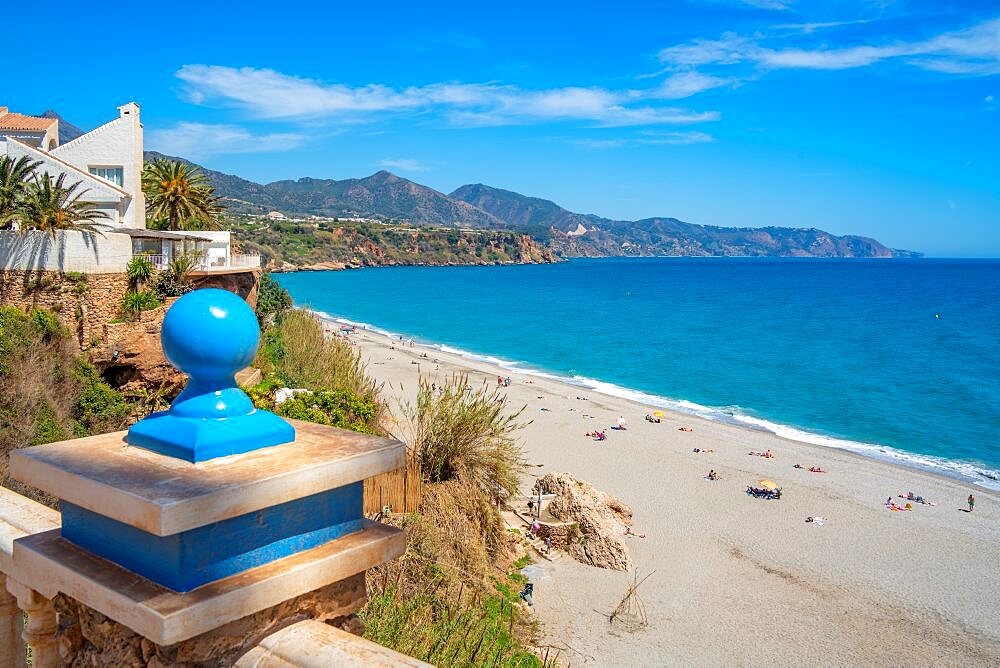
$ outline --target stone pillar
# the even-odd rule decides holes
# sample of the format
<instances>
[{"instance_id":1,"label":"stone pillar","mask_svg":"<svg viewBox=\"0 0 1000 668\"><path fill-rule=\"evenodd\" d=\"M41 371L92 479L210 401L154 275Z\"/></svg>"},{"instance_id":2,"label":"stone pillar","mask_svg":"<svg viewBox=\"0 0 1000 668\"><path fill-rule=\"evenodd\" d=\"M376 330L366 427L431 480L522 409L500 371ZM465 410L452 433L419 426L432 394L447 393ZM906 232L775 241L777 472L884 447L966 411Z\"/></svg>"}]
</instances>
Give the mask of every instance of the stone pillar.
<instances>
[{"instance_id":1,"label":"stone pillar","mask_svg":"<svg viewBox=\"0 0 1000 668\"><path fill-rule=\"evenodd\" d=\"M0 574L0 665L15 668L24 668L26 664L26 650L22 636L24 624L22 611L18 606L16 598L6 589L7 580L5 575Z\"/></svg>"},{"instance_id":2,"label":"stone pillar","mask_svg":"<svg viewBox=\"0 0 1000 668\"><path fill-rule=\"evenodd\" d=\"M55 668L61 665L61 659L59 654L56 633L58 629L58 620L51 601L32 589L12 579L7 579L7 590L16 597L17 603L27 616L27 622L23 628L22 639L31 648L33 668Z\"/></svg>"}]
</instances>

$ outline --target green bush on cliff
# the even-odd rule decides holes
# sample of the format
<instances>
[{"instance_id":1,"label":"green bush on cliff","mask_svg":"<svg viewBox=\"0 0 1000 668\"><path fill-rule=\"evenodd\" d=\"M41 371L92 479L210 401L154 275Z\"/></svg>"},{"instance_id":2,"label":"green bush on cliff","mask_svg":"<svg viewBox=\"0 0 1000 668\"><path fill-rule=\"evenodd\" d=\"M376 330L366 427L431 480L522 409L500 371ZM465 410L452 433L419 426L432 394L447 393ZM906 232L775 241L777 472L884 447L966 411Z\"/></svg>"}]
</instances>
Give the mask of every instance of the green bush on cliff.
<instances>
[{"instance_id":1,"label":"green bush on cliff","mask_svg":"<svg viewBox=\"0 0 1000 668\"><path fill-rule=\"evenodd\" d=\"M79 349L53 312L37 309L28 312L12 307L0 307L0 385L5 389L0 394L0 474L5 475L7 462L6 455L12 449L122 428L130 412L123 396L108 385L90 364L80 358Z\"/></svg>"},{"instance_id":2,"label":"green bush on cliff","mask_svg":"<svg viewBox=\"0 0 1000 668\"><path fill-rule=\"evenodd\" d=\"M279 318L292 307L293 302L289 293L268 273L264 273L261 277L259 288L257 305L255 311L259 322L264 326Z\"/></svg>"},{"instance_id":3,"label":"green bush on cliff","mask_svg":"<svg viewBox=\"0 0 1000 668\"><path fill-rule=\"evenodd\" d=\"M270 375L275 375L288 387L321 390L347 389L362 397L370 398L377 401L380 394L380 386L368 373L359 353L347 342L337 337L327 337L321 321L310 312L299 310L290 310L273 326L266 329L255 365Z\"/></svg>"},{"instance_id":4,"label":"green bush on cliff","mask_svg":"<svg viewBox=\"0 0 1000 668\"><path fill-rule=\"evenodd\" d=\"M130 413L130 407L123 395L105 382L90 363L82 359L78 359L71 373L80 386L79 394L73 409L74 433L77 437L95 433L102 433L122 428Z\"/></svg>"},{"instance_id":5,"label":"green bush on cliff","mask_svg":"<svg viewBox=\"0 0 1000 668\"><path fill-rule=\"evenodd\" d=\"M283 402L274 409L277 414L286 417L371 434L375 433L375 420L379 412L378 402L369 397L362 397L349 390L341 388L333 390L322 390L310 393L299 394Z\"/></svg>"}]
</instances>

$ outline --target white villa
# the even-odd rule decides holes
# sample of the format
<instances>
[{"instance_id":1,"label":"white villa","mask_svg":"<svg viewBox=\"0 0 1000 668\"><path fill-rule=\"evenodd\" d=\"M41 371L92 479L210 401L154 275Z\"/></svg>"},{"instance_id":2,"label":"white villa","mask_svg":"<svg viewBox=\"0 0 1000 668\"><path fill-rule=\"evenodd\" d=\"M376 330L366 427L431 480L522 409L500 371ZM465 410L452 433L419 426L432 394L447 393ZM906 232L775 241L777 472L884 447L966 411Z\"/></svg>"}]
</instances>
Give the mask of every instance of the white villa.
<instances>
[{"instance_id":1,"label":"white villa","mask_svg":"<svg viewBox=\"0 0 1000 668\"><path fill-rule=\"evenodd\" d=\"M0 155L17 159L22 156L41 163L35 170L39 173L47 172L54 178L65 173L67 184L80 183L81 200L90 202L108 216L101 224L103 235L70 231L60 232L54 241L47 233L34 232L22 235L12 231L0 231L0 270L80 271L94 273L119 273L135 254L148 254L157 268L165 268L174 256L184 253L198 257L197 271L204 272L246 271L260 268L260 256L232 254L229 231L159 231L146 229L144 197L141 188L143 161L143 128L138 104L131 102L119 107L116 118L64 144L59 143L58 119L11 113L8 107L0 106Z\"/></svg>"}]
</instances>

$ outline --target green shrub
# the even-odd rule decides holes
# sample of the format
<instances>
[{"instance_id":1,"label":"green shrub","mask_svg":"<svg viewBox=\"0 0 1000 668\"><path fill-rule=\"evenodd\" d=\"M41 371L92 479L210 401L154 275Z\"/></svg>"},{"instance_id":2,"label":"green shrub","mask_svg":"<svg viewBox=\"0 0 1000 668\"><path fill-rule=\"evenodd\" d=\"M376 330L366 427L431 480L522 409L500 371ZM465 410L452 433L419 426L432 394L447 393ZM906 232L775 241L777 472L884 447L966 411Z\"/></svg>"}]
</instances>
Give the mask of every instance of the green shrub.
<instances>
[{"instance_id":1,"label":"green shrub","mask_svg":"<svg viewBox=\"0 0 1000 668\"><path fill-rule=\"evenodd\" d=\"M290 294L278 282L274 280L270 273L264 273L261 278L259 288L257 305L255 310L259 321L262 326L282 316L293 304Z\"/></svg>"},{"instance_id":2,"label":"green shrub","mask_svg":"<svg viewBox=\"0 0 1000 668\"><path fill-rule=\"evenodd\" d=\"M311 313L300 310L289 310L279 322L266 330L255 365L275 375L289 387L307 388L312 390L329 389L347 389L362 397L368 397L378 401L381 386L369 376L359 353L347 342L337 337L326 337L320 320Z\"/></svg>"},{"instance_id":3,"label":"green shrub","mask_svg":"<svg viewBox=\"0 0 1000 668\"><path fill-rule=\"evenodd\" d=\"M277 414L286 417L347 429L357 432L375 434L377 427L376 418L379 412L379 406L373 399L359 396L350 390L349 389L322 390L307 394L299 394L283 402L274 409Z\"/></svg>"},{"instance_id":4,"label":"green shrub","mask_svg":"<svg viewBox=\"0 0 1000 668\"><path fill-rule=\"evenodd\" d=\"M87 274L80 272L75 272L71 271L64 273L64 277L68 280L72 282L87 282Z\"/></svg>"},{"instance_id":5,"label":"green shrub","mask_svg":"<svg viewBox=\"0 0 1000 668\"><path fill-rule=\"evenodd\" d=\"M31 437L30 445L36 445L65 440L67 439L67 433L57 416L51 404L46 403L39 409L34 418L34 426Z\"/></svg>"},{"instance_id":6,"label":"green shrub","mask_svg":"<svg viewBox=\"0 0 1000 668\"><path fill-rule=\"evenodd\" d=\"M79 395L73 410L73 416L76 423L75 430L80 436L92 433L102 433L122 428L125 424L130 412L130 408L122 394L109 386L89 362L79 358L71 374L80 385Z\"/></svg>"},{"instance_id":7,"label":"green shrub","mask_svg":"<svg viewBox=\"0 0 1000 668\"><path fill-rule=\"evenodd\" d=\"M134 316L142 311L149 310L160 306L161 302L157 295L150 291L144 290L128 290L123 297L121 307L124 314Z\"/></svg>"},{"instance_id":8,"label":"green shrub","mask_svg":"<svg viewBox=\"0 0 1000 668\"><path fill-rule=\"evenodd\" d=\"M162 300L168 297L178 297L190 292L193 288L189 281L185 280L178 280L177 275L172 271L161 271L156 272L149 284L149 290Z\"/></svg>"},{"instance_id":9,"label":"green shrub","mask_svg":"<svg viewBox=\"0 0 1000 668\"><path fill-rule=\"evenodd\" d=\"M138 286L149 279L153 272L153 266L147 255L136 255L126 264L126 273L131 285Z\"/></svg>"}]
</instances>

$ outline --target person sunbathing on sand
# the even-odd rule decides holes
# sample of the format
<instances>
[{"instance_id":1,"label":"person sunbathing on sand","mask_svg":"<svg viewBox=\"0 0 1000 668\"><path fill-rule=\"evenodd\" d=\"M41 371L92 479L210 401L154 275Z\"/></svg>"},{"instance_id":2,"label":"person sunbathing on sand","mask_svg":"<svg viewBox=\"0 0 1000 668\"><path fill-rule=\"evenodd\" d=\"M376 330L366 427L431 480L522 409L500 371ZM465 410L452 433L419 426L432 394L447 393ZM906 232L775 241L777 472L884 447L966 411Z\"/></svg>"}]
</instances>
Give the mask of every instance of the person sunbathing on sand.
<instances>
[{"instance_id":1,"label":"person sunbathing on sand","mask_svg":"<svg viewBox=\"0 0 1000 668\"><path fill-rule=\"evenodd\" d=\"M912 509L910 507L902 506L898 505L890 496L884 505L887 509L895 511L907 511Z\"/></svg>"},{"instance_id":2,"label":"person sunbathing on sand","mask_svg":"<svg viewBox=\"0 0 1000 668\"><path fill-rule=\"evenodd\" d=\"M633 536L641 538L645 538L647 534L641 533L635 533L631 527L626 527L625 531L625 535L629 536Z\"/></svg>"},{"instance_id":3,"label":"person sunbathing on sand","mask_svg":"<svg viewBox=\"0 0 1000 668\"><path fill-rule=\"evenodd\" d=\"M687 426L683 426L679 428L679 431L686 432L694 432L693 428Z\"/></svg>"},{"instance_id":4,"label":"person sunbathing on sand","mask_svg":"<svg viewBox=\"0 0 1000 668\"><path fill-rule=\"evenodd\" d=\"M720 479L714 470L714 469L709 471L709 473L705 476L707 480L715 481Z\"/></svg>"},{"instance_id":5,"label":"person sunbathing on sand","mask_svg":"<svg viewBox=\"0 0 1000 668\"><path fill-rule=\"evenodd\" d=\"M905 496L901 494L898 496L907 500L917 502L923 505L934 506L938 505L923 498L921 495L915 495L911 492L907 492Z\"/></svg>"},{"instance_id":6,"label":"person sunbathing on sand","mask_svg":"<svg viewBox=\"0 0 1000 668\"><path fill-rule=\"evenodd\" d=\"M820 467L816 466L812 467L811 466L808 470L811 472L818 473L823 473L827 472Z\"/></svg>"},{"instance_id":7,"label":"person sunbathing on sand","mask_svg":"<svg viewBox=\"0 0 1000 668\"><path fill-rule=\"evenodd\" d=\"M693 452L698 453L713 453L714 449L695 448L694 447Z\"/></svg>"}]
</instances>

